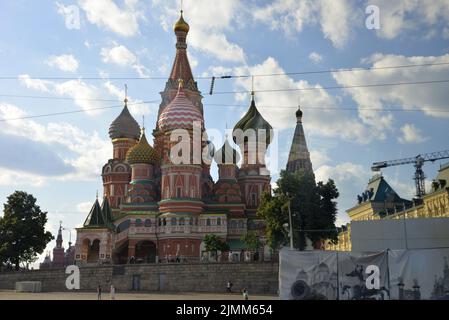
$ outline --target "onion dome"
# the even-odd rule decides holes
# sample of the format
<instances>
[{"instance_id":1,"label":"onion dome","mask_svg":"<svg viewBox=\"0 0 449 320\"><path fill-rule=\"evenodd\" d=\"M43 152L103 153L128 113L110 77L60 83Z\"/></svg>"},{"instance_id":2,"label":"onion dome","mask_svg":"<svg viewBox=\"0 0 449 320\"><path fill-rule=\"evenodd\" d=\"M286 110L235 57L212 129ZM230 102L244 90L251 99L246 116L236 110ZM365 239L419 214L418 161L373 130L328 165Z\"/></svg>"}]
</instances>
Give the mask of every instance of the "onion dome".
<instances>
[{"instance_id":1,"label":"onion dome","mask_svg":"<svg viewBox=\"0 0 449 320\"><path fill-rule=\"evenodd\" d=\"M143 127L141 137L138 143L128 151L126 161L130 164L144 163L145 164L151 164L153 165L158 163L159 159L158 155L154 148L150 146L146 138L145 134L145 130Z\"/></svg>"},{"instance_id":2,"label":"onion dome","mask_svg":"<svg viewBox=\"0 0 449 320\"><path fill-rule=\"evenodd\" d=\"M109 131L109 135L111 139L126 138L138 140L140 135L140 128L136 120L132 116L129 111L127 107L127 101L125 98L125 105L122 111L118 117L114 120L110 126Z\"/></svg>"},{"instance_id":3,"label":"onion dome","mask_svg":"<svg viewBox=\"0 0 449 320\"><path fill-rule=\"evenodd\" d=\"M223 145L220 149L216 151L214 155L214 159L218 165L225 164L236 164L240 161L240 156L238 152L230 145L228 140L227 138L225 142Z\"/></svg>"},{"instance_id":4,"label":"onion dome","mask_svg":"<svg viewBox=\"0 0 449 320\"><path fill-rule=\"evenodd\" d=\"M298 106L298 110L296 112L296 116L299 120L300 118L301 120L303 113L300 108L300 106Z\"/></svg>"},{"instance_id":5,"label":"onion dome","mask_svg":"<svg viewBox=\"0 0 449 320\"><path fill-rule=\"evenodd\" d=\"M175 32L180 31L188 33L190 28L188 24L183 18L183 12L181 9L181 15L179 19L175 24L174 26L174 30Z\"/></svg>"},{"instance_id":6,"label":"onion dome","mask_svg":"<svg viewBox=\"0 0 449 320\"><path fill-rule=\"evenodd\" d=\"M183 81L181 78L179 81L179 86L177 94L173 100L167 105L159 116L158 125L159 128L164 131L168 131L176 129L185 129L189 130L193 129L193 122L200 122L202 130L204 126L204 123L202 115L199 109L193 105L193 104L187 97L184 91L183 85Z\"/></svg>"},{"instance_id":7,"label":"onion dome","mask_svg":"<svg viewBox=\"0 0 449 320\"><path fill-rule=\"evenodd\" d=\"M249 129L255 130L256 138L258 135L258 130L266 130L266 144L269 145L272 140L272 127L263 117L259 112L256 107L254 99L254 94L253 96L250 107L247 112L240 121L238 121L234 128L235 132L238 128L244 132ZM237 142L235 134L233 136L234 141Z\"/></svg>"}]
</instances>

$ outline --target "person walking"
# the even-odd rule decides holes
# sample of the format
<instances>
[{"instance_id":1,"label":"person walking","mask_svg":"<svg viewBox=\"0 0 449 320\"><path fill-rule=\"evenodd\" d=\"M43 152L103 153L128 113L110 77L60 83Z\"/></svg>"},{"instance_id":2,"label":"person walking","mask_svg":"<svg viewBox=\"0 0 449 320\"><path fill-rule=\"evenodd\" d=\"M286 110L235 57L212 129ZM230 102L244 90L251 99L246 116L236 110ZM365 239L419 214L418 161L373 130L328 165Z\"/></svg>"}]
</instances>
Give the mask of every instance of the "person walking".
<instances>
[{"instance_id":1,"label":"person walking","mask_svg":"<svg viewBox=\"0 0 449 320\"><path fill-rule=\"evenodd\" d=\"M228 280L227 283L226 288L228 293L232 293L232 286L233 286L232 282Z\"/></svg>"},{"instance_id":2,"label":"person walking","mask_svg":"<svg viewBox=\"0 0 449 320\"><path fill-rule=\"evenodd\" d=\"M248 300L248 290L245 288L243 288L242 292L244 300Z\"/></svg>"},{"instance_id":3,"label":"person walking","mask_svg":"<svg viewBox=\"0 0 449 320\"><path fill-rule=\"evenodd\" d=\"M100 300L101 300L102 289L100 283L97 288L97 299Z\"/></svg>"},{"instance_id":4,"label":"person walking","mask_svg":"<svg viewBox=\"0 0 449 320\"><path fill-rule=\"evenodd\" d=\"M113 284L111 284L110 291L110 296L111 300L115 300L115 286L114 288Z\"/></svg>"}]
</instances>

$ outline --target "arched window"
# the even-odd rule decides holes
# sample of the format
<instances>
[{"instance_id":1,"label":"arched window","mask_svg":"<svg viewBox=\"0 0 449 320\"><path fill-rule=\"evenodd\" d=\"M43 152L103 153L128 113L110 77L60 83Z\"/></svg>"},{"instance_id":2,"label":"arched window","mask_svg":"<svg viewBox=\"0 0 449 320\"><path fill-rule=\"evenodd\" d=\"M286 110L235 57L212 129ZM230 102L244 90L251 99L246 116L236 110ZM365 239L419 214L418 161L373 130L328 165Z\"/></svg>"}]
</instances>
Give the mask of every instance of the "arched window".
<instances>
[{"instance_id":1,"label":"arched window","mask_svg":"<svg viewBox=\"0 0 449 320\"><path fill-rule=\"evenodd\" d=\"M243 221L241 219L238 223L238 228L243 229L244 225Z\"/></svg>"},{"instance_id":2,"label":"arched window","mask_svg":"<svg viewBox=\"0 0 449 320\"><path fill-rule=\"evenodd\" d=\"M193 225L193 218L189 218L189 225Z\"/></svg>"},{"instance_id":3,"label":"arched window","mask_svg":"<svg viewBox=\"0 0 449 320\"><path fill-rule=\"evenodd\" d=\"M135 222L135 226L138 227L142 226L142 220L140 219L136 219Z\"/></svg>"},{"instance_id":4,"label":"arched window","mask_svg":"<svg viewBox=\"0 0 449 320\"><path fill-rule=\"evenodd\" d=\"M163 221L163 226L166 226L167 222L166 223L166 218L164 218Z\"/></svg>"},{"instance_id":5,"label":"arched window","mask_svg":"<svg viewBox=\"0 0 449 320\"><path fill-rule=\"evenodd\" d=\"M210 226L211 225L211 221L210 218L207 218L206 223L207 226Z\"/></svg>"},{"instance_id":6,"label":"arched window","mask_svg":"<svg viewBox=\"0 0 449 320\"><path fill-rule=\"evenodd\" d=\"M171 224L172 226L176 226L177 222L177 220L174 216L172 219L171 217Z\"/></svg>"},{"instance_id":7,"label":"arched window","mask_svg":"<svg viewBox=\"0 0 449 320\"><path fill-rule=\"evenodd\" d=\"M146 219L145 222L145 227L151 227L151 220L150 219Z\"/></svg>"},{"instance_id":8,"label":"arched window","mask_svg":"<svg viewBox=\"0 0 449 320\"><path fill-rule=\"evenodd\" d=\"M185 219L184 218L180 218L179 223L180 226L184 226L185 224Z\"/></svg>"},{"instance_id":9,"label":"arched window","mask_svg":"<svg viewBox=\"0 0 449 320\"><path fill-rule=\"evenodd\" d=\"M217 219L217 225L221 226L221 219L219 216Z\"/></svg>"}]
</instances>

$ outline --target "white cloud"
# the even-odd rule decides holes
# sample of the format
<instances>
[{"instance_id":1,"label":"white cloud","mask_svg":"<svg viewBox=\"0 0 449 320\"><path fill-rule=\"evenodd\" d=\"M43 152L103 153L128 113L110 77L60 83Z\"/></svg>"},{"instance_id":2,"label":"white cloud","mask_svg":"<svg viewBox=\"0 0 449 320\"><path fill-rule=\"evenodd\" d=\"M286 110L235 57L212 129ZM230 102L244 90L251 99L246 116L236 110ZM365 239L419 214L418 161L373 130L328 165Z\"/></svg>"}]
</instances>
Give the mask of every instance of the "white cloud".
<instances>
[{"instance_id":1,"label":"white cloud","mask_svg":"<svg viewBox=\"0 0 449 320\"><path fill-rule=\"evenodd\" d=\"M56 82L30 78L30 75L25 74L18 77L21 84L30 89L43 92L51 92L59 96L63 96L73 98L74 103L86 111L87 115L94 116L100 114L104 111L100 109L92 110L92 109L105 107L104 97L98 87L88 84L80 79L76 80L71 80L60 83Z\"/></svg>"},{"instance_id":2,"label":"white cloud","mask_svg":"<svg viewBox=\"0 0 449 320\"><path fill-rule=\"evenodd\" d=\"M87 114L92 116L100 114L103 110L90 110L94 108L99 108L104 106L104 102L99 101L102 97L97 87L88 84L79 79L80 80L71 80L61 83L55 83L54 87L56 92L60 95L68 96L74 99L74 103L86 111Z\"/></svg>"},{"instance_id":3,"label":"white cloud","mask_svg":"<svg viewBox=\"0 0 449 320\"><path fill-rule=\"evenodd\" d=\"M32 78L27 74L23 74L18 76L19 82L27 88L43 92L49 92L49 90L48 86L52 85L52 82L39 79Z\"/></svg>"},{"instance_id":4,"label":"white cloud","mask_svg":"<svg viewBox=\"0 0 449 320\"><path fill-rule=\"evenodd\" d=\"M318 167L317 168L330 161L330 159L325 150L313 150L311 152L310 150L310 155L311 161L314 167Z\"/></svg>"},{"instance_id":5,"label":"white cloud","mask_svg":"<svg viewBox=\"0 0 449 320\"><path fill-rule=\"evenodd\" d=\"M141 64L140 64L136 55L123 45L115 45L114 47L108 48L102 48L100 54L102 57L103 62L115 64L122 67L130 67L134 69L138 73L140 77L144 77L148 75L148 70Z\"/></svg>"},{"instance_id":6,"label":"white cloud","mask_svg":"<svg viewBox=\"0 0 449 320\"><path fill-rule=\"evenodd\" d=\"M97 0L93 1L89 0L78 0L79 6L85 11L88 21L93 24L122 36L127 37L139 34L139 21L144 19L144 13L142 9L138 8L138 2L133 0L128 0L124 1L124 6L118 7L114 1L110 0Z\"/></svg>"},{"instance_id":7,"label":"white cloud","mask_svg":"<svg viewBox=\"0 0 449 320\"><path fill-rule=\"evenodd\" d=\"M73 55L65 54L64 55L54 56L50 56L48 60L46 62L49 66L58 68L62 71L74 72L77 71L79 64L75 57Z\"/></svg>"},{"instance_id":8,"label":"white cloud","mask_svg":"<svg viewBox=\"0 0 449 320\"><path fill-rule=\"evenodd\" d=\"M360 188L363 188L367 181L370 175L369 170L368 171L361 165L356 164L349 162L345 162L334 166L326 165L321 166L315 171L316 181L326 181L329 179L333 179L337 183L349 182L360 186Z\"/></svg>"},{"instance_id":9,"label":"white cloud","mask_svg":"<svg viewBox=\"0 0 449 320\"><path fill-rule=\"evenodd\" d=\"M380 8L380 28L378 31L379 36L388 39L392 39L403 34L407 31L413 30L417 30L422 27L426 27L427 28L435 26L441 21L446 25L449 21L449 2L445 0L422 1L410 0L395 1L385 0L378 0L375 4Z\"/></svg>"},{"instance_id":10,"label":"white cloud","mask_svg":"<svg viewBox=\"0 0 449 320\"><path fill-rule=\"evenodd\" d=\"M322 55L321 55L316 52L312 52L309 54L309 58L312 62L317 63L321 62L323 59Z\"/></svg>"},{"instance_id":11,"label":"white cloud","mask_svg":"<svg viewBox=\"0 0 449 320\"><path fill-rule=\"evenodd\" d=\"M302 31L305 25L319 25L325 38L330 40L336 48L343 48L351 36L351 30L354 26L358 18L357 12L353 5L353 1L345 0L276 0L262 8L254 8L253 13L254 19L269 24L273 30L282 30L289 36Z\"/></svg>"},{"instance_id":12,"label":"white cloud","mask_svg":"<svg viewBox=\"0 0 449 320\"><path fill-rule=\"evenodd\" d=\"M9 169L0 167L0 186L9 186L7 187L22 185L29 185L35 187L43 186L45 182L45 178L38 175L22 171Z\"/></svg>"},{"instance_id":13,"label":"white cloud","mask_svg":"<svg viewBox=\"0 0 449 320\"><path fill-rule=\"evenodd\" d=\"M304 110L303 123L308 134L330 137L337 137L363 144L368 143L373 140L383 138L369 126L365 125L357 118L338 108L339 99L332 96L318 84L313 84L303 80L296 81L288 76L282 77L255 77L254 82L256 93L256 103L259 107L259 111L272 126L277 129L293 128L296 124L295 109L290 107L297 105L300 96ZM264 74L285 73L274 58L268 57L263 63L250 67L239 67L234 70L234 74ZM238 88L251 89L251 78L240 78L235 81ZM269 92L257 92L258 90L282 88L300 89L303 91L295 91ZM235 99L240 100L248 99L246 95L237 95ZM321 107L328 107L327 110Z\"/></svg>"},{"instance_id":14,"label":"white cloud","mask_svg":"<svg viewBox=\"0 0 449 320\"><path fill-rule=\"evenodd\" d=\"M14 181L26 184L36 185L40 185L50 179L65 180L87 180L96 179L101 172L102 165L104 164L112 153L112 147L109 141L104 140L100 138L97 132L86 132L79 128L67 123L61 122L50 122L45 125L40 124L30 119L19 119L21 120L4 121L0 127L0 132L7 135L11 135L50 145L64 147L70 151L70 156L61 156L64 162L74 168L75 172L70 173L55 177L39 176L24 172L8 170L6 173L0 170L1 174L0 179L4 182ZM25 111L17 106L5 103L0 103L0 118L19 118L28 115Z\"/></svg>"},{"instance_id":15,"label":"white cloud","mask_svg":"<svg viewBox=\"0 0 449 320\"><path fill-rule=\"evenodd\" d=\"M219 1L199 0L184 3L184 17L190 26L189 34L187 40L190 47L191 45L194 49L214 56L220 60L234 62L245 62L245 56L244 50L237 44L231 42L225 34L225 31L232 31L234 27L240 27L243 22L242 14L246 9L242 2L235 0ZM179 5L178 1L163 1L153 0L153 7L160 7L161 10L160 19L162 27L167 31L171 30L171 27L179 17Z\"/></svg>"},{"instance_id":16,"label":"white cloud","mask_svg":"<svg viewBox=\"0 0 449 320\"><path fill-rule=\"evenodd\" d=\"M149 104L145 103L141 100L132 99L132 98L128 96L128 106L130 111L136 119L140 119L142 115L148 115L152 113L152 111ZM104 83L104 86L109 93L119 99L124 99L122 98L126 95L125 94L124 90L120 89L114 85L109 81L108 81Z\"/></svg>"},{"instance_id":17,"label":"white cloud","mask_svg":"<svg viewBox=\"0 0 449 320\"><path fill-rule=\"evenodd\" d=\"M359 106L359 115L364 123L370 125L377 130L379 135L385 135L385 132L392 130L394 120L393 113L381 110L387 105L395 107L399 106L406 110L421 110L427 115L435 117L449 117L449 112L439 112L435 109L448 109L449 92L444 89L445 83L441 84L425 84L350 88L345 90ZM435 65L435 66L389 69L333 73L333 77L339 85L345 86L369 84L381 84L441 80L448 78L449 70L449 65ZM414 56L408 57L400 55L388 55L377 53L362 62L371 63L373 68L420 64L443 63L449 62L449 54L438 56Z\"/></svg>"},{"instance_id":18,"label":"white cloud","mask_svg":"<svg viewBox=\"0 0 449 320\"><path fill-rule=\"evenodd\" d=\"M420 143L425 141L429 139L428 138L423 136L423 135L420 129L416 128L413 124L405 124L400 130L402 134L399 138L398 136L398 141L403 144L408 143Z\"/></svg>"},{"instance_id":19,"label":"white cloud","mask_svg":"<svg viewBox=\"0 0 449 320\"><path fill-rule=\"evenodd\" d=\"M77 204L76 209L81 213L87 214L90 210L92 206L92 202L90 201L86 201L88 202L82 202Z\"/></svg>"}]
</instances>

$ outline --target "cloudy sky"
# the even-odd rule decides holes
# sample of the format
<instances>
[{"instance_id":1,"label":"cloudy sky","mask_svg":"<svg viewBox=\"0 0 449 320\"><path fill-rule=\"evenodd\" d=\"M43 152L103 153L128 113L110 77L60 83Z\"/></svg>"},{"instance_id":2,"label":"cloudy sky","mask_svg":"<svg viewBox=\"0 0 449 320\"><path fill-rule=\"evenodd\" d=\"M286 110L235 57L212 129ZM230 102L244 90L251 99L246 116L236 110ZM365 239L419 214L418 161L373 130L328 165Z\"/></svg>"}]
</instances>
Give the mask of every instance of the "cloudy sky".
<instances>
[{"instance_id":1,"label":"cloudy sky","mask_svg":"<svg viewBox=\"0 0 449 320\"><path fill-rule=\"evenodd\" d=\"M255 91L286 89L290 90L256 93L256 101L263 116L279 131L277 166L285 167L295 124L295 111L299 101L303 107L306 135L317 180L334 179L340 191L338 224L349 222L345 210L356 204L356 195L362 192L371 175L370 164L375 161L395 159L448 148L449 83L449 60L449 2L444 0L427 1L283 0L264 1L210 0L184 0L185 18L191 27L188 39L190 61L196 77L228 75L259 75L300 72L295 75L255 77ZM36 196L41 207L49 213L49 230L56 232L60 219L67 228L72 229L82 224L95 197L96 190L102 190L100 168L111 157L112 147L107 132L109 124L119 114L124 94L124 83L128 85L132 113L139 121L144 114L147 129L154 127L160 96L175 53L175 38L171 27L178 17L179 1L165 0L86 0L32 1L1 1L0 76L0 202L16 190L24 190ZM233 126L247 109L249 98L245 92L252 86L249 77L215 81L215 95L209 96L210 79L197 79L204 96L206 127L222 131ZM402 197L413 197L412 165L385 169L384 176ZM380 29L367 29L365 9L371 4L379 7ZM430 181L435 175L440 163L426 164L425 171ZM78 110L71 114L27 118L25 117ZM355 67L375 68L363 71L335 71ZM413 64L428 65L414 68L383 68ZM378 86L373 84L409 84ZM273 183L278 173L273 172Z\"/></svg>"}]
</instances>

